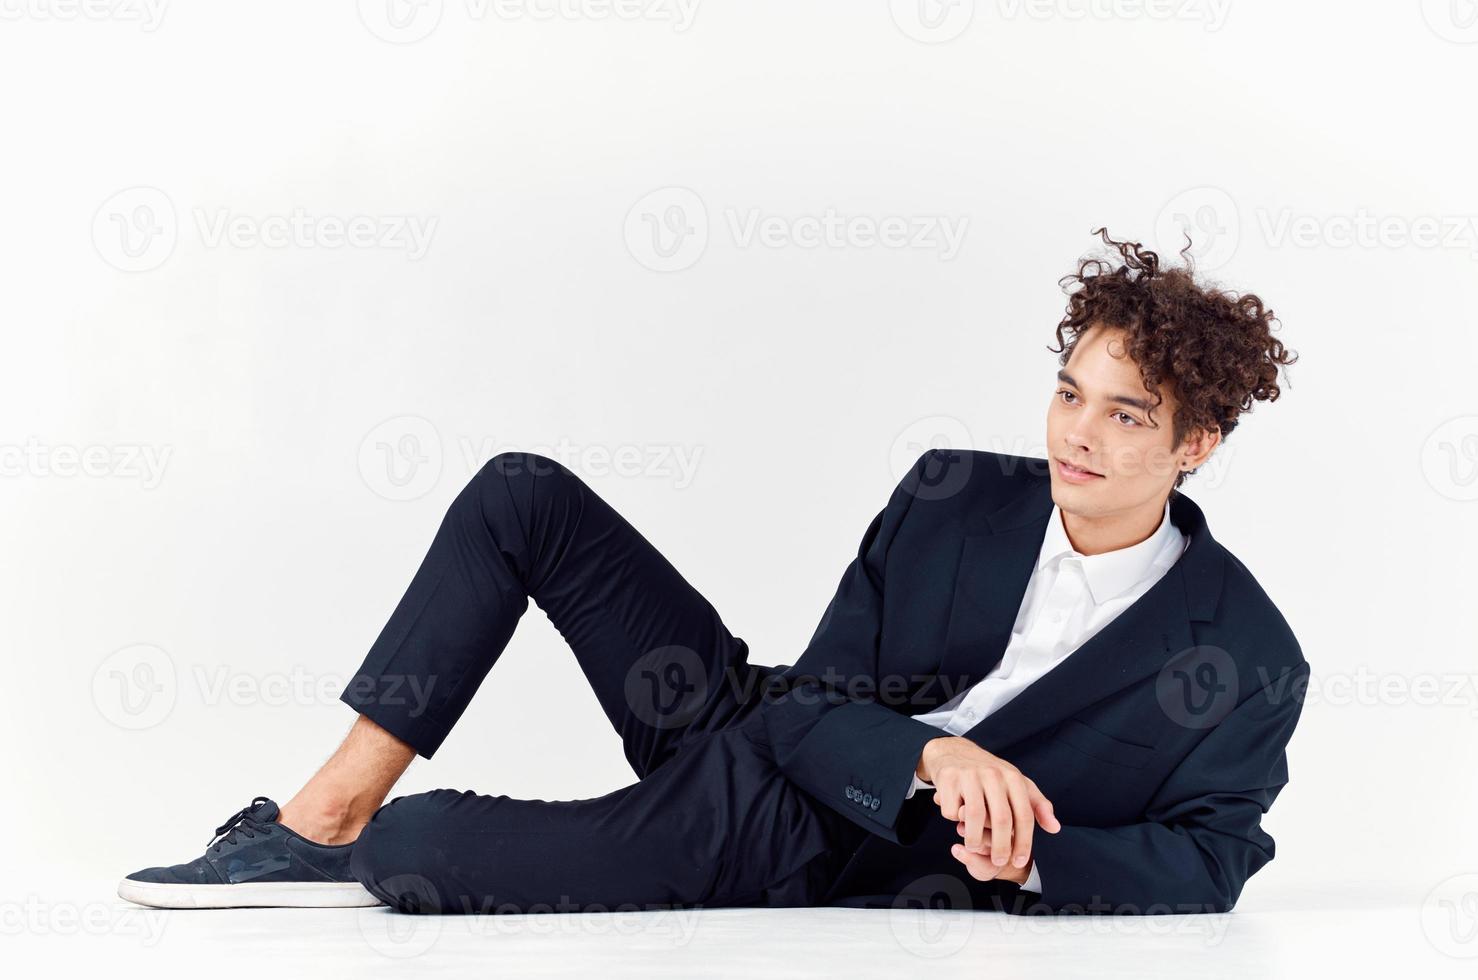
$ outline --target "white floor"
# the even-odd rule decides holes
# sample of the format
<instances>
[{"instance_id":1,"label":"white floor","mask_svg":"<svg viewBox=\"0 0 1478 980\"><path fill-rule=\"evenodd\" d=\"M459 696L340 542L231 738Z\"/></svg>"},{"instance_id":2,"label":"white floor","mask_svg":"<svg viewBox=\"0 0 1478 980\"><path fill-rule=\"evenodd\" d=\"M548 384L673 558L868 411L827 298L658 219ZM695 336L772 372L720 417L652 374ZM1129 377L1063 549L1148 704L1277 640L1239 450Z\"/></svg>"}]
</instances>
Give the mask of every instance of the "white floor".
<instances>
[{"instance_id":1,"label":"white floor","mask_svg":"<svg viewBox=\"0 0 1478 980\"><path fill-rule=\"evenodd\" d=\"M1030 918L981 913L833 909L748 909L532 916L410 917L384 910L258 910L166 912L131 906L112 897L106 883L67 890L71 898L52 901L41 895L5 902L0 912L0 961L9 977L262 977L264 969L290 976L363 977L384 970L465 976L732 977L827 975L899 977L927 971L958 977L1010 978L1186 976L1188 972L1231 977L1471 977L1478 973L1478 939L1470 911L1422 903L1425 896L1363 887L1330 887L1278 896L1224 915Z\"/></svg>"}]
</instances>

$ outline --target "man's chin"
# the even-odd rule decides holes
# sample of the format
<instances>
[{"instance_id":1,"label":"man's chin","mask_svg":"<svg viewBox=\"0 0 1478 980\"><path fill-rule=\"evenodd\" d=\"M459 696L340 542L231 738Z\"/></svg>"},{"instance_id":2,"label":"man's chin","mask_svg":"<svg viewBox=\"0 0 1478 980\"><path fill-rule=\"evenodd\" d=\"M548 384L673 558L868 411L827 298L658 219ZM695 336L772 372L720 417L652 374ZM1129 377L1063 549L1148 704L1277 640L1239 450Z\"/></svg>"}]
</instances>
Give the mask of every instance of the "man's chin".
<instances>
[{"instance_id":1,"label":"man's chin","mask_svg":"<svg viewBox=\"0 0 1478 980\"><path fill-rule=\"evenodd\" d=\"M1071 484L1064 481L1053 480L1051 487L1053 501L1061 510L1083 516L1093 516L1108 510L1103 490L1108 481L1104 479L1091 484Z\"/></svg>"}]
</instances>

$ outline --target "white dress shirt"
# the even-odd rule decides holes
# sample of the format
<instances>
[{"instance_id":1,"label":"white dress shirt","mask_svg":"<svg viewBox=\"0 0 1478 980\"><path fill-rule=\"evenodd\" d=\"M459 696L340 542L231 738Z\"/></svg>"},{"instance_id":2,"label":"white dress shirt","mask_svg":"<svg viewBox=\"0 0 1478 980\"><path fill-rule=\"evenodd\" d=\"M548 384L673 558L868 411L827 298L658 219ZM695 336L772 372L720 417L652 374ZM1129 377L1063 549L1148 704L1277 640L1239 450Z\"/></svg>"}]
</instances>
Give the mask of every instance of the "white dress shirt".
<instances>
[{"instance_id":1,"label":"white dress shirt","mask_svg":"<svg viewBox=\"0 0 1478 980\"><path fill-rule=\"evenodd\" d=\"M1002 659L986 676L938 709L915 718L960 737L1070 655L1153 586L1178 560L1189 540L1171 521L1168 498L1161 521L1149 538L1129 547L1086 557L1075 550L1067 537L1059 507L1054 504L1037 560ZM1041 881L1035 861L1023 889L1041 894ZM906 798L933 785L915 776Z\"/></svg>"}]
</instances>

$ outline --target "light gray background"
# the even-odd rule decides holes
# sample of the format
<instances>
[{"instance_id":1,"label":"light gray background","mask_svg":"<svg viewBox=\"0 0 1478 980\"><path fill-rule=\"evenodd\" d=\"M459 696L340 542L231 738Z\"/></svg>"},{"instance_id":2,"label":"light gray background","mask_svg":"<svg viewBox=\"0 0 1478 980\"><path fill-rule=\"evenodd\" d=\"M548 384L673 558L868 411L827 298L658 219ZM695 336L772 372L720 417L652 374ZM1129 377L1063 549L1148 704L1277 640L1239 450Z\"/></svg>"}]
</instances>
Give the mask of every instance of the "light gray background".
<instances>
[{"instance_id":1,"label":"light gray background","mask_svg":"<svg viewBox=\"0 0 1478 980\"><path fill-rule=\"evenodd\" d=\"M1473 584L1478 498L1478 401L1474 398L1475 138L1467 119L1478 37L1460 3L930 4L710 0L599 18L605 7L431 3L394 22L380 3L114 4L78 13L36 1L7 6L0 26L3 382L0 386L0 650L5 670L6 805L0 808L0 901L89 904L122 872L198 854L212 826L259 792L285 801L327 755L353 716L333 699L407 584L447 504L480 461L503 448L561 452L707 595L761 663L793 662L902 468L929 444L1040 454L1056 359L1047 349L1064 302L1056 282L1093 243L1094 226L1176 250L1176 228L1189 224L1212 275L1265 297L1300 356L1281 402L1259 406L1186 491L1285 613L1314 668L1310 702L1290 750L1292 780L1266 821L1278 858L1249 884L1238 910L1381 894L1418 906L1478 893ZM438 759L413 765L402 791L448 786L550 799L598 795L631 780L616 740L552 626L535 608ZM813 246L744 234L754 218L800 238L827 212L877 225L895 217L936 232L897 248L859 232ZM1407 912L1408 954L1450 962ZM334 229L363 219L374 245L342 244ZM271 237L295 213L312 224L301 240ZM942 222L964 234L952 252L936 233Z\"/></svg>"}]
</instances>

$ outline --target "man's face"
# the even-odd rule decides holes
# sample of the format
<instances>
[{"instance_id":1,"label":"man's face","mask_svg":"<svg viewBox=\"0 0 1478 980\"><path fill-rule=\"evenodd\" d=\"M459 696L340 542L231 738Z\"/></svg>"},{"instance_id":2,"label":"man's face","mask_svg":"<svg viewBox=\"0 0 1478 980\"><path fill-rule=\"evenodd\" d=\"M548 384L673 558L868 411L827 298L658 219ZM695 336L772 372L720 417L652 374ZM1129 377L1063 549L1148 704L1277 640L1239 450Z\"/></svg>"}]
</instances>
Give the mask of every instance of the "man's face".
<instances>
[{"instance_id":1,"label":"man's face","mask_svg":"<svg viewBox=\"0 0 1478 980\"><path fill-rule=\"evenodd\" d=\"M1155 395L1145 387L1138 365L1125 354L1123 329L1095 324L1079 338L1067 365L1059 371L1047 420L1047 444L1053 499L1063 510L1092 520L1161 506L1175 480L1185 453L1177 454L1172 441L1172 420L1178 402L1169 390L1151 415ZM1080 466L1094 475L1076 473L1063 464Z\"/></svg>"}]
</instances>

